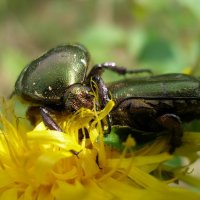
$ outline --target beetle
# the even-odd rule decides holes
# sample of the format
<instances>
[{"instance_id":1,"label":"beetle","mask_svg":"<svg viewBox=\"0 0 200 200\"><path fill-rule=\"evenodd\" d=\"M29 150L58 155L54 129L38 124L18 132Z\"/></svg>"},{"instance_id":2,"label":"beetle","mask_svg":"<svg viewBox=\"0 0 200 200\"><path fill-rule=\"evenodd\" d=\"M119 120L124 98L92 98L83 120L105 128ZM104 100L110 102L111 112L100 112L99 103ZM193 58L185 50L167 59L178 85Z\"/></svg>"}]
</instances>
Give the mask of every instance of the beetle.
<instances>
[{"instance_id":1,"label":"beetle","mask_svg":"<svg viewBox=\"0 0 200 200\"><path fill-rule=\"evenodd\" d=\"M50 129L59 131L63 131L52 118L49 112L49 108L57 111L74 112L83 107L92 109L94 96L90 93L92 89L91 80L93 80L97 86L99 95L99 104L102 109L111 98L115 101L116 105L107 118L109 127L108 133L113 125L124 126L145 131L156 136L161 130L168 130L171 134L171 152L181 145L181 138L183 133L181 120L186 121L192 120L199 117L200 109L199 102L200 98L199 85L199 80L191 76L180 74L170 74L155 76L148 76L144 78L126 79L109 84L105 84L101 76L105 68L120 74L146 72L151 72L147 69L131 70L118 66L112 62L108 62L94 65L88 73L88 69L90 58L89 53L83 45L77 44L67 44L56 47L50 50L26 66L22 71L15 84L15 94L20 96L24 99L37 104L44 123ZM30 108L28 112L30 116L35 107Z\"/></svg>"}]
</instances>

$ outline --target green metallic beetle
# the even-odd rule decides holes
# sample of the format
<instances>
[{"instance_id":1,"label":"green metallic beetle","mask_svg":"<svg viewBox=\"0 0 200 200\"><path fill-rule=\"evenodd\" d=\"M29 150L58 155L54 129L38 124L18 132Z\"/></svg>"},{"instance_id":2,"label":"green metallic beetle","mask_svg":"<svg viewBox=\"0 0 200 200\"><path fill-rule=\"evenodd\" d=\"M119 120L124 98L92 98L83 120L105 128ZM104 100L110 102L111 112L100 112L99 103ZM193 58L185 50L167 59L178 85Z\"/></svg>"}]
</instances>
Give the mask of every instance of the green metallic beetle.
<instances>
[{"instance_id":1,"label":"green metallic beetle","mask_svg":"<svg viewBox=\"0 0 200 200\"><path fill-rule=\"evenodd\" d=\"M183 133L181 121L189 121L200 117L200 80L191 76L180 74L169 74L157 76L148 76L144 78L124 79L120 81L109 84L105 84L101 76L105 68L120 74L144 72L151 72L148 70L128 70L123 67L118 67L114 62L108 62L101 64L94 65L87 75L89 63L89 54L87 50L84 46L77 44L65 44L52 49L26 66L17 79L15 86L15 93L28 101L37 103L44 122L50 129L61 131L61 129L51 117L48 110L51 109L62 112L73 112L83 107L91 109L93 106L93 100L94 96L91 95L91 79L97 84L100 100L99 104L102 109L111 98L117 103L108 117L109 131L111 126L115 125L128 127L140 130L145 131L147 136L151 135L155 136L163 130L168 130L171 134L171 153L177 147L181 146L181 138ZM30 109L32 112L34 109Z\"/></svg>"}]
</instances>

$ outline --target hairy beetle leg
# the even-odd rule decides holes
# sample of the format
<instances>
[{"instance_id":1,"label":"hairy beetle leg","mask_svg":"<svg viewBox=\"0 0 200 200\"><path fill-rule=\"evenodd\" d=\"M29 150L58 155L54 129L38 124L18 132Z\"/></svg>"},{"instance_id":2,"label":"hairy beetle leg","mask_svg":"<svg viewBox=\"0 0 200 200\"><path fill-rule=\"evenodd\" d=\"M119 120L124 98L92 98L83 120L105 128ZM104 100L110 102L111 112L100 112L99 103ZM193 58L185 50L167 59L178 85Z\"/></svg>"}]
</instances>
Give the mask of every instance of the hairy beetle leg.
<instances>
[{"instance_id":1,"label":"hairy beetle leg","mask_svg":"<svg viewBox=\"0 0 200 200\"><path fill-rule=\"evenodd\" d=\"M45 107L40 107L40 113L42 117L44 124L51 130L55 130L60 132L64 132L63 131L57 124L50 115L48 109Z\"/></svg>"},{"instance_id":2,"label":"hairy beetle leg","mask_svg":"<svg viewBox=\"0 0 200 200\"><path fill-rule=\"evenodd\" d=\"M179 117L173 114L164 114L158 118L158 120L160 124L161 125L172 133L171 140L170 138L170 143L171 147L170 148L169 153L173 153L174 152L176 148L181 146L182 142L183 131L181 122Z\"/></svg>"}]
</instances>

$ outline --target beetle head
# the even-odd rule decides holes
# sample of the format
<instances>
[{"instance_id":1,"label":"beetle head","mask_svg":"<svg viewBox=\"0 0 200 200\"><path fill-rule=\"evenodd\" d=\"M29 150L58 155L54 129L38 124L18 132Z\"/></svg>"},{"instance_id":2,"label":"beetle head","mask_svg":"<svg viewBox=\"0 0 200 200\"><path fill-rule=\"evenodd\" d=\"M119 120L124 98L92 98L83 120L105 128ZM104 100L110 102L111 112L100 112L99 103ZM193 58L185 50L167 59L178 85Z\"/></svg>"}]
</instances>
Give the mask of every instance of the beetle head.
<instances>
[{"instance_id":1,"label":"beetle head","mask_svg":"<svg viewBox=\"0 0 200 200\"><path fill-rule=\"evenodd\" d=\"M65 93L64 98L65 107L67 112L73 112L78 110L82 107L86 108L91 109L93 108L94 98L94 97L90 92L90 88L78 83L76 84L74 84L68 87Z\"/></svg>"}]
</instances>

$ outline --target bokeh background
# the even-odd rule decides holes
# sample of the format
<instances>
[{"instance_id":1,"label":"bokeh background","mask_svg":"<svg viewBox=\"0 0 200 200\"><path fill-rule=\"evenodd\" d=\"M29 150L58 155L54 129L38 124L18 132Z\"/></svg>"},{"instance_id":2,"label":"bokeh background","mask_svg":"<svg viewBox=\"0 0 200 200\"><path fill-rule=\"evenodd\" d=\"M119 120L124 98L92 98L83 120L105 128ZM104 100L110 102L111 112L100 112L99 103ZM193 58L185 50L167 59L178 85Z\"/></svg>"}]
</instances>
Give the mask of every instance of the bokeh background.
<instances>
[{"instance_id":1,"label":"bokeh background","mask_svg":"<svg viewBox=\"0 0 200 200\"><path fill-rule=\"evenodd\" d=\"M115 61L118 65L122 65L131 68L150 68L155 74L171 72L184 72L191 68L198 75L200 51L200 0L93 0L36 0L32 1L22 0L0 0L0 95L8 95L12 92L16 78L24 66L47 50L59 44L71 42L78 42L84 44L89 50L91 54L91 64L107 61ZM105 80L111 81L116 78L116 74L111 76L111 72L107 72L104 77Z\"/></svg>"}]
</instances>

